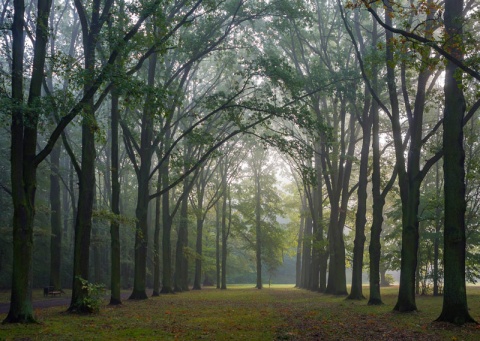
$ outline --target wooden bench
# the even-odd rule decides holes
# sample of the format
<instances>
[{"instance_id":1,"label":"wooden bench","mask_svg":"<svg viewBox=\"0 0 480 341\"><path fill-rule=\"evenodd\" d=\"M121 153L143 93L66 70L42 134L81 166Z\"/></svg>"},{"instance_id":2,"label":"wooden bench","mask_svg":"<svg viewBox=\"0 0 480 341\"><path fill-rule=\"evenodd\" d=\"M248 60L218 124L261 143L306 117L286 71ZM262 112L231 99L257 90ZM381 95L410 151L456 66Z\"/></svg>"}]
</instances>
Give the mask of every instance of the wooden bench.
<instances>
[{"instance_id":1,"label":"wooden bench","mask_svg":"<svg viewBox=\"0 0 480 341\"><path fill-rule=\"evenodd\" d=\"M44 297L46 297L50 296L54 297L58 295L60 296L62 292L60 291L54 290L54 287L52 286L46 286L48 287L44 287Z\"/></svg>"}]
</instances>

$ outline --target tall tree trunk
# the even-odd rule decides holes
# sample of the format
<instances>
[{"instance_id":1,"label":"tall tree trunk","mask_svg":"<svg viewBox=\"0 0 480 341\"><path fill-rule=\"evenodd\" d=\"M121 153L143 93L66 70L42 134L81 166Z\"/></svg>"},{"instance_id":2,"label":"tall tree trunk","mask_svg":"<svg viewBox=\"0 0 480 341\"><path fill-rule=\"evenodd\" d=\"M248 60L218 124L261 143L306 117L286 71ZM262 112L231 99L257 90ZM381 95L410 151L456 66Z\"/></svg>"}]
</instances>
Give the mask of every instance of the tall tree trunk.
<instances>
[{"instance_id":1,"label":"tall tree trunk","mask_svg":"<svg viewBox=\"0 0 480 341\"><path fill-rule=\"evenodd\" d=\"M119 201L120 203L120 193L119 170L120 165L119 160L119 99L118 92L114 89L112 90L111 107L111 189L111 210L114 215L119 216L120 212ZM111 290L110 305L116 305L121 304L121 273L120 250L120 224L118 219L112 219L110 223L111 247L111 275L110 282Z\"/></svg>"},{"instance_id":2,"label":"tall tree trunk","mask_svg":"<svg viewBox=\"0 0 480 341\"><path fill-rule=\"evenodd\" d=\"M256 254L256 289L262 289L263 286L262 281L262 244L261 211L261 194L260 171L261 171L260 167L254 167L255 187L255 220L256 242L255 248ZM255 166L258 166L258 160L254 160Z\"/></svg>"},{"instance_id":3,"label":"tall tree trunk","mask_svg":"<svg viewBox=\"0 0 480 341\"><path fill-rule=\"evenodd\" d=\"M332 179L333 188L330 192L331 207L328 236L329 238L329 251L330 255L328 283L325 292L336 295L347 295L346 280L345 249L343 232L348 209L349 191L349 183L352 166L351 158L346 158L342 156L338 161L338 169ZM348 130L350 134L347 142L345 141L346 129L345 125L346 117L346 103L342 99L341 116L341 149L342 154L349 155L354 155L356 134L355 133L355 121L353 117L350 118ZM338 149L335 155L340 155Z\"/></svg>"},{"instance_id":4,"label":"tall tree trunk","mask_svg":"<svg viewBox=\"0 0 480 341\"><path fill-rule=\"evenodd\" d=\"M170 213L170 191L167 191L162 194L162 220L163 224L162 243L163 268L162 279L162 287L161 292L162 294L173 293L172 280L172 263L171 256L172 258L171 241L172 217ZM165 188L169 183L169 156L166 156L163 167L162 178L162 183ZM167 142L170 138L170 132L168 129L165 134ZM168 142L164 150L168 150L169 147Z\"/></svg>"},{"instance_id":5,"label":"tall tree trunk","mask_svg":"<svg viewBox=\"0 0 480 341\"><path fill-rule=\"evenodd\" d=\"M227 289L226 277L227 257L227 251L228 253L227 245L227 241L228 237L227 232L227 200L228 196L227 191L228 191L227 184L227 168L225 163L221 169L222 177L223 197L221 216L221 242L222 240L221 247L221 289Z\"/></svg>"},{"instance_id":6,"label":"tall tree trunk","mask_svg":"<svg viewBox=\"0 0 480 341\"><path fill-rule=\"evenodd\" d=\"M325 256L325 252L323 242L323 195L322 188L323 184L322 179L323 175L322 172L321 157L320 153L321 149L321 141L317 141L315 144L315 161L314 165L316 173L316 185L312 188L313 196L310 209L311 213L313 226L312 231L312 238L313 242L312 244L311 275L309 290L318 291L320 286L320 271L322 260ZM322 273L322 281L325 282L326 278L324 278ZM323 291L325 288L325 284L323 284ZM318 119L322 118L318 115Z\"/></svg>"},{"instance_id":7,"label":"tall tree trunk","mask_svg":"<svg viewBox=\"0 0 480 341\"><path fill-rule=\"evenodd\" d=\"M205 191L206 182L202 174L198 179L196 195L197 193L196 223L197 221L196 234L196 246L195 271L193 289L196 290L201 290L202 266L203 238L204 212L203 204Z\"/></svg>"},{"instance_id":8,"label":"tall tree trunk","mask_svg":"<svg viewBox=\"0 0 480 341\"><path fill-rule=\"evenodd\" d=\"M365 226L367 222L367 200L368 196L367 191L369 167L370 146L372 125L372 118L378 109L375 101L370 104L371 94L367 87L365 90L365 99L361 121L363 137L362 138L362 143L358 185L357 194L357 208L355 224L355 236L353 253L352 272L352 280L351 291L347 299L364 299L362 283L364 250L366 237L365 236ZM355 27L362 55L365 55L365 45L361 35L359 18L358 17L358 10L355 13ZM372 78L371 82L373 91L377 91L377 68L375 64L372 65ZM377 44L377 26L374 21L372 32L371 46L375 48Z\"/></svg>"},{"instance_id":9,"label":"tall tree trunk","mask_svg":"<svg viewBox=\"0 0 480 341\"><path fill-rule=\"evenodd\" d=\"M443 128L444 172L445 217L444 228L444 290L442 311L437 321L449 322L461 325L470 322L474 322L468 311L465 280L465 257L466 249L465 222L466 201L465 196L465 155L463 143L463 120L466 106L462 88L462 82L457 73L458 66L447 60L445 75L445 102ZM446 33L449 43L450 53L460 60L463 59L462 45L463 33L463 0L458 1L446 0L444 17Z\"/></svg>"},{"instance_id":10,"label":"tall tree trunk","mask_svg":"<svg viewBox=\"0 0 480 341\"><path fill-rule=\"evenodd\" d=\"M304 241L305 218L306 207L304 207L303 202L305 201L304 196L301 195L301 199L302 203L301 207L300 222L297 242L296 263L296 283L295 288L302 288L302 281L301 283L302 275L302 249Z\"/></svg>"},{"instance_id":11,"label":"tall tree trunk","mask_svg":"<svg viewBox=\"0 0 480 341\"><path fill-rule=\"evenodd\" d=\"M216 217L216 238L215 242L216 248L216 288L219 289L221 288L221 251L220 240L221 234L221 213L220 202L217 202L216 207L215 205Z\"/></svg>"},{"instance_id":12,"label":"tall tree trunk","mask_svg":"<svg viewBox=\"0 0 480 341\"><path fill-rule=\"evenodd\" d=\"M409 114L409 125L411 136L407 161L407 165L406 174L403 170L399 172L399 180L402 203L402 235L401 268L399 291L398 299L396 304L394 310L401 312L408 312L417 310L415 298L415 282L418 259L419 229L418 213L420 200L420 187L423 179L420 168L421 153L423 142L423 121L426 99L426 86L432 74L429 68L429 50L421 51L422 57L421 70L418 77L416 95L414 103L413 114ZM430 34L431 24L433 17L433 10L427 17L425 33L428 37ZM403 152L403 146L398 152L396 149L397 159L397 168L405 166L398 163L398 154ZM405 80L402 79L404 88L406 87ZM397 136L401 133L397 132L395 133ZM430 6L433 2L429 0ZM394 129L398 129L398 124Z\"/></svg>"},{"instance_id":13,"label":"tall tree trunk","mask_svg":"<svg viewBox=\"0 0 480 341\"><path fill-rule=\"evenodd\" d=\"M307 201L304 195L302 204L304 215L304 227L303 240L302 259L301 284L300 288L308 288L309 284L311 280L311 266L312 244L312 229L311 210L307 205Z\"/></svg>"},{"instance_id":14,"label":"tall tree trunk","mask_svg":"<svg viewBox=\"0 0 480 341\"><path fill-rule=\"evenodd\" d=\"M59 173L60 163L60 158L61 150L59 141L52 150L50 157L51 161L50 188L51 226L50 255L50 286L53 286L57 290L61 290L62 286L61 281L61 268L62 246L62 234L63 230L62 225L61 202L60 183L60 177Z\"/></svg>"},{"instance_id":15,"label":"tall tree trunk","mask_svg":"<svg viewBox=\"0 0 480 341\"><path fill-rule=\"evenodd\" d=\"M75 193L75 183L78 183L78 177L74 176L76 175L72 161L69 158L69 185L70 199L70 203L72 210L71 215L72 213L71 233L69 234L67 254L73 254L74 242L74 237L76 220L77 212L77 199Z\"/></svg>"},{"instance_id":16,"label":"tall tree trunk","mask_svg":"<svg viewBox=\"0 0 480 341\"><path fill-rule=\"evenodd\" d=\"M80 279L89 280L89 269L90 249L95 182L95 160L96 156L95 141L95 133L98 129L95 116L94 100L92 95L83 107L81 168L77 170L79 177L79 192L75 230L72 296L69 311L85 312L89 312L90 308L85 300L88 294L82 285ZM82 37L84 52L84 66L85 72L83 90L84 94L88 93L95 73L96 51L95 51L99 33L102 26L100 22L100 1L96 0L93 4L91 11L91 18L87 20L87 11L83 4L79 1L75 1L75 5L78 12L81 13Z\"/></svg>"},{"instance_id":17,"label":"tall tree trunk","mask_svg":"<svg viewBox=\"0 0 480 341\"><path fill-rule=\"evenodd\" d=\"M160 251L160 242L161 220L161 196L157 196L155 200L155 219L154 242L154 253L153 258L154 276L153 291L152 296L159 296L160 292ZM160 191L162 187L161 176L161 166L158 172L157 187L157 191Z\"/></svg>"},{"instance_id":18,"label":"tall tree trunk","mask_svg":"<svg viewBox=\"0 0 480 341\"><path fill-rule=\"evenodd\" d=\"M381 191L380 148L379 139L380 132L379 127L379 112L376 110L372 112L372 192L373 204L372 223L370 235L369 255L370 273L369 281L370 285L370 295L368 305L379 305L383 304L380 292L380 272L381 250L381 236L383 221L383 210L385 203L385 196L388 191L387 187L383 194ZM393 184L393 178L388 184Z\"/></svg>"},{"instance_id":19,"label":"tall tree trunk","mask_svg":"<svg viewBox=\"0 0 480 341\"><path fill-rule=\"evenodd\" d=\"M37 15L32 72L28 102L28 106L32 109L23 113L24 98L23 94L24 50L24 15L25 5L23 0L14 0L14 12L12 30L12 98L13 102L11 132L11 170L12 198L14 211L13 222L13 252L12 285L10 308L9 312L4 322L13 323L24 322L22 323L34 322L32 302L32 265L33 243L33 228L35 212L36 174L38 164L35 160L39 111L35 109L33 105L38 105L37 101L41 96L41 89L44 76L46 49L48 38L48 21L51 4L51 0L39 0L37 4L38 11Z\"/></svg>"},{"instance_id":20,"label":"tall tree trunk","mask_svg":"<svg viewBox=\"0 0 480 341\"><path fill-rule=\"evenodd\" d=\"M330 211L329 226L328 235L329 245L328 243L329 251L329 259L330 259L328 267L328 276L327 287L325 293L331 294L335 294L335 275L336 271L335 267L337 255L336 254L335 240L338 238L336 236L337 232L336 221L339 213L338 200L333 200L335 201L331 201Z\"/></svg>"},{"instance_id":21,"label":"tall tree trunk","mask_svg":"<svg viewBox=\"0 0 480 341\"><path fill-rule=\"evenodd\" d=\"M128 299L147 299L146 288L147 256L149 229L148 219L149 195L149 186L151 163L153 152L152 142L153 136L153 98L151 91L146 94L141 124L141 137L139 157L140 157L140 166L137 172L138 189L137 194L136 219L135 252L134 284L132 293ZM154 89L155 79L155 73L157 61L157 54L153 53L149 59L147 84L150 89Z\"/></svg>"},{"instance_id":22,"label":"tall tree trunk","mask_svg":"<svg viewBox=\"0 0 480 341\"><path fill-rule=\"evenodd\" d=\"M61 273L62 245L62 236L63 232L62 221L62 200L60 182L60 166L61 146L58 141L52 149L50 156L50 207L51 211L50 216L51 227L50 250L50 278L49 285L54 287L57 290L62 290ZM53 85L52 72L49 72L46 80L47 86L51 89L53 89ZM55 54L55 40L50 37L50 41L49 43L51 56ZM49 20L51 27L54 27L55 8L53 6Z\"/></svg>"},{"instance_id":23,"label":"tall tree trunk","mask_svg":"<svg viewBox=\"0 0 480 341\"><path fill-rule=\"evenodd\" d=\"M436 194L436 198L437 202L435 210L435 225L434 248L433 271L433 295L438 297L439 293L439 250L441 227L441 207L438 202L441 193L440 182L440 177L439 172L440 166L437 161L436 167L435 182Z\"/></svg>"},{"instance_id":24,"label":"tall tree trunk","mask_svg":"<svg viewBox=\"0 0 480 341\"><path fill-rule=\"evenodd\" d=\"M357 208L355 224L355 236L353 253L352 272L352 280L351 291L347 299L364 299L362 288L362 276L364 249L366 237L365 236L365 227L367 220L366 216L367 206L367 196L368 174L369 158L371 127L371 119L368 114L369 108L367 107L363 109L367 112L363 117L362 127L363 133L361 154L359 176L359 184L357 192ZM372 112L374 109L372 105Z\"/></svg>"},{"instance_id":25,"label":"tall tree trunk","mask_svg":"<svg viewBox=\"0 0 480 341\"><path fill-rule=\"evenodd\" d=\"M98 228L93 228L93 227L98 226L98 219L93 218L92 220L92 235L91 252L93 255L90 267L93 271L93 275L92 282L98 283L102 283L102 263L100 251L100 243L101 239ZM98 190L101 186L101 179L97 177L98 184L94 189L94 198L93 211L98 211L98 202L101 195Z\"/></svg>"},{"instance_id":26,"label":"tall tree trunk","mask_svg":"<svg viewBox=\"0 0 480 341\"><path fill-rule=\"evenodd\" d=\"M197 218L197 227L196 232L197 230L196 248L195 271L194 283L193 288L195 290L200 290L201 288L202 269L203 235L203 228L204 222L203 218Z\"/></svg>"},{"instance_id":27,"label":"tall tree trunk","mask_svg":"<svg viewBox=\"0 0 480 341\"><path fill-rule=\"evenodd\" d=\"M188 260L185 254L185 248L188 247L188 195L189 189L188 180L185 178L183 188L183 194L184 198L182 200L180 210L180 218L176 248L175 265L174 287L174 291L178 292L187 291L188 289Z\"/></svg>"},{"instance_id":28,"label":"tall tree trunk","mask_svg":"<svg viewBox=\"0 0 480 341\"><path fill-rule=\"evenodd\" d=\"M82 169L79 175L79 191L75 229L74 254L72 296L69 311L88 312L89 309L85 301L87 293L83 287L80 279L89 280L89 269L90 249L94 195L95 181L95 155L96 155L94 129L92 126L94 119L92 110L88 110L91 112L85 112L85 116L82 124ZM93 103L90 103L90 109L93 108Z\"/></svg>"}]
</instances>

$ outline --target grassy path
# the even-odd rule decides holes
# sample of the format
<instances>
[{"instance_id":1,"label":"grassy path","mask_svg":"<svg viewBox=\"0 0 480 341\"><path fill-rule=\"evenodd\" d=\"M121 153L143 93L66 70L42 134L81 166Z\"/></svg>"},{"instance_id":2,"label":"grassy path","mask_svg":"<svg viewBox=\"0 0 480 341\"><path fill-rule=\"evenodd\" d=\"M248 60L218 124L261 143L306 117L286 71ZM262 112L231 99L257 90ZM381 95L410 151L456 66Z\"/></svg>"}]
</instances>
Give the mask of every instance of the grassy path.
<instances>
[{"instance_id":1,"label":"grassy path","mask_svg":"<svg viewBox=\"0 0 480 341\"><path fill-rule=\"evenodd\" d=\"M396 314L391 311L395 302L396 288L385 290L383 297L386 304L378 307L368 307L365 301L347 301L343 298L324 295L303 290L294 289L290 286L274 286L260 290L247 286L231 286L227 291L208 289L158 297L142 301L125 301L121 307L104 307L99 315L81 316L65 313L65 307L58 307L36 310L36 316L41 323L36 325L0 325L0 340L219 340L443 340L480 340L480 330L474 325L459 327L430 322L436 318L441 309L441 298L427 297L418 297L419 312L411 314ZM480 321L480 289L469 288L469 304L474 318ZM0 314L0 318L4 318L6 314Z\"/></svg>"}]
</instances>

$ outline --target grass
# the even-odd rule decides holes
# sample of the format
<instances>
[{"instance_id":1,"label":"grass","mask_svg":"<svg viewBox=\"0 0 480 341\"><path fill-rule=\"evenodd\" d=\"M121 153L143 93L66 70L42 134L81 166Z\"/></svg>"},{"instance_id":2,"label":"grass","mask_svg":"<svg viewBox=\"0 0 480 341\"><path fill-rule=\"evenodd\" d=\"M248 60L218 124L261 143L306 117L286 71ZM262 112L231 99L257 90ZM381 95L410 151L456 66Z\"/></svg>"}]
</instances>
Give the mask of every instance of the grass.
<instances>
[{"instance_id":1,"label":"grass","mask_svg":"<svg viewBox=\"0 0 480 341\"><path fill-rule=\"evenodd\" d=\"M40 323L35 325L0 325L0 340L203 340L400 340L480 340L480 330L475 324L461 327L431 322L440 314L442 297L417 296L418 313L398 314L392 312L398 288L394 287L383 289L384 306L367 306L365 301L348 301L341 297L336 297L278 285L260 290L254 289L252 285L237 286L231 285L228 290L217 290L212 288L152 298L144 301L126 301L119 307L104 306L98 315L73 315L65 312L66 307L58 307L35 310L35 314ZM480 322L480 287L468 287L469 301L472 316ZM0 319L4 318L6 314L0 314ZM368 294L368 287L363 293Z\"/></svg>"}]
</instances>

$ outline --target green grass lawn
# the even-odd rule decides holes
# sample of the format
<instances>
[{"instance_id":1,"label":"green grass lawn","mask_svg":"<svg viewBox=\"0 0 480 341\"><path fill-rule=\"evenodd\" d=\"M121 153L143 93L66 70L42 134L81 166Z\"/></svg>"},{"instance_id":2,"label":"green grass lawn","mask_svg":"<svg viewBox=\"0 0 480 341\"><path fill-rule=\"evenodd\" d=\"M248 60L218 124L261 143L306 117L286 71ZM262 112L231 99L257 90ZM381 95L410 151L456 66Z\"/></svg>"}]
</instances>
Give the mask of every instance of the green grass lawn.
<instances>
[{"instance_id":1,"label":"green grass lawn","mask_svg":"<svg viewBox=\"0 0 480 341\"><path fill-rule=\"evenodd\" d=\"M348 301L341 297L335 297L293 288L289 285L273 285L262 290L253 289L253 285L231 286L226 291L210 288L171 295L166 295L142 301L126 301L119 307L104 306L98 315L74 315L65 312L66 306L35 310L39 325L0 325L0 340L203 340L401 340L480 340L480 330L475 324L459 327L447 324L431 322L440 314L442 297L421 296L417 297L418 312L407 314L392 313L392 308L396 301L397 287L383 289L384 306L367 306L365 301ZM468 287L469 305L473 317L480 322L480 287ZM0 319L4 318L6 314L0 314ZM363 293L368 295L368 287Z\"/></svg>"}]
</instances>

